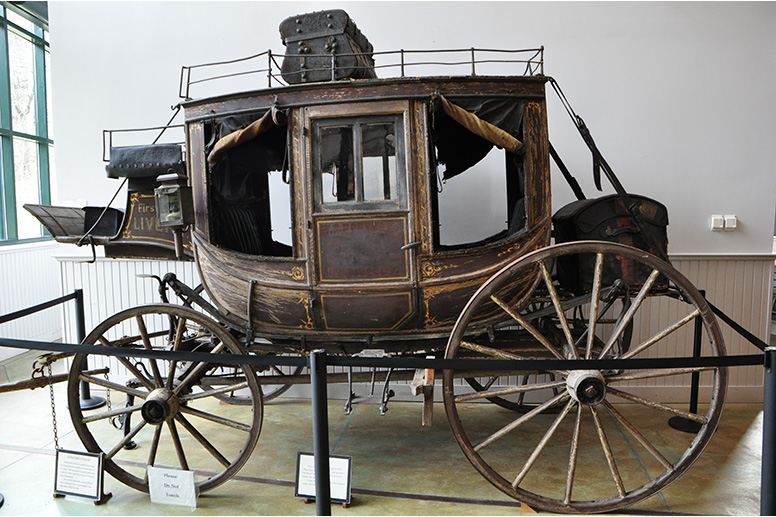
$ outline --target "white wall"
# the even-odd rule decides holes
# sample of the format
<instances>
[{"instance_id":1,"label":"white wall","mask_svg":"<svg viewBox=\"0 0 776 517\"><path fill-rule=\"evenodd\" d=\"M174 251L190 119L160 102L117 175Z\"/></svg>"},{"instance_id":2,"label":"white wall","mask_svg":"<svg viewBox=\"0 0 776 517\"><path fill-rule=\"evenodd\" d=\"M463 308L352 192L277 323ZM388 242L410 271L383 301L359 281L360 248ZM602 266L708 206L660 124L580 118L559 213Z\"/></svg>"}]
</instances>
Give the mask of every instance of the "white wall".
<instances>
[{"instance_id":1,"label":"white wall","mask_svg":"<svg viewBox=\"0 0 776 517\"><path fill-rule=\"evenodd\" d=\"M119 182L105 178L101 155L102 129L164 124L171 115L170 106L176 104L180 66L250 55L270 48L282 53L277 27L286 16L334 7L345 8L377 49L470 47L515 48L546 46L546 73L557 79L575 108L591 128L600 148L629 190L656 198L668 205L671 222L669 232L671 253L730 254L770 253L776 184L776 148L771 141L776 131L776 4L771 3L465 2L340 2L335 6L320 2L53 2L49 4L51 24L54 132L58 176L54 196L57 201L84 200L95 204L107 202ZM590 196L594 195L589 156L556 98L550 101L550 129L552 141ZM741 227L736 232L710 232L710 214L735 214ZM553 180L554 206L559 207L574 198L558 173ZM256 77L255 87L264 87L265 79Z\"/></svg>"},{"instance_id":2,"label":"white wall","mask_svg":"<svg viewBox=\"0 0 776 517\"><path fill-rule=\"evenodd\" d=\"M60 250L60 245L52 241L24 245L0 246L0 315L5 315L31 307L54 299L69 293L73 291L60 292L60 280L54 257ZM74 314L75 306L73 300L64 304L44 310L4 324L0 324L0 337L41 341L59 340L63 337L61 324L62 314ZM23 352L23 349L0 347L0 361Z\"/></svg>"}]
</instances>

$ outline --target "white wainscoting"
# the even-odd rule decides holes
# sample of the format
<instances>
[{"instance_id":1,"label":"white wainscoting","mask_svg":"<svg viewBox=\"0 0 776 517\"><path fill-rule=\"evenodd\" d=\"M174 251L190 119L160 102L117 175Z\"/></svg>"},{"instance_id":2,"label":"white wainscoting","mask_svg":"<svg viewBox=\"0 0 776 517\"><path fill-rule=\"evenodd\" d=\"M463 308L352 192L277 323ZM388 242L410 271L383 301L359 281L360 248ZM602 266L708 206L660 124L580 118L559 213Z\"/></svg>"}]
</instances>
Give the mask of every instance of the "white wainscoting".
<instances>
[{"instance_id":1,"label":"white wainscoting","mask_svg":"<svg viewBox=\"0 0 776 517\"><path fill-rule=\"evenodd\" d=\"M87 332L107 317L123 309L142 304L158 302L157 284L153 279L137 277L141 274L162 276L168 272L173 272L190 286L198 286L199 280L196 265L190 262L112 259L99 259L93 264L83 263L83 258L73 259L59 258L63 293L79 288L84 290ZM715 257L707 256L672 256L672 264L700 289L705 289L709 300L761 339L767 341L770 333L770 305L774 264L772 255ZM762 400L762 366L730 368L728 402L758 402ZM667 402L687 402L689 377L682 376L641 381L630 390ZM688 325L665 343L648 350L648 357L691 356L692 325ZM722 323L723 335L729 355L758 353L756 349ZM653 313L655 319L676 321L684 315L682 307L666 309L664 305L652 304L648 300L644 308L647 322ZM406 382L392 384L397 399L414 400ZM65 337L68 342L75 342L75 331L72 318L64 317ZM346 385L332 385L329 390L330 398L344 398L347 394ZM309 391L306 386L296 386L285 396L307 396ZM379 395L384 374L378 374L375 395ZM369 389L367 385L356 386L357 395L367 394ZM649 334L649 327L637 331L634 340ZM703 391L704 377L701 381Z\"/></svg>"},{"instance_id":2,"label":"white wainscoting","mask_svg":"<svg viewBox=\"0 0 776 517\"><path fill-rule=\"evenodd\" d=\"M83 257L59 257L62 291L66 293L83 288L84 294L86 333L110 316L122 310L143 304L161 303L156 280L140 275L154 275L160 278L171 271L182 281L192 287L196 287L200 282L195 262L99 258L93 263L86 262ZM73 318L66 315L64 325L66 342L77 343L75 324ZM175 297L171 290L168 296Z\"/></svg>"},{"instance_id":3,"label":"white wainscoting","mask_svg":"<svg viewBox=\"0 0 776 517\"><path fill-rule=\"evenodd\" d=\"M672 264L681 272L699 289L705 290L707 299L746 329L767 343L770 338L770 310L772 298L774 267L774 256L768 255L709 257L709 256L685 255L672 258ZM727 401L732 402L762 402L763 367L759 366L730 368ZM725 344L729 355L743 355L759 353L757 349L742 337L720 321Z\"/></svg>"},{"instance_id":4,"label":"white wainscoting","mask_svg":"<svg viewBox=\"0 0 776 517\"><path fill-rule=\"evenodd\" d=\"M57 298L61 295L58 270L54 256L59 250L59 244L53 241L0 247L0 315L4 315ZM61 308L54 307L26 317L0 325L0 336L7 338L46 341L54 341L62 338L61 316ZM24 352L20 350L0 347L0 361Z\"/></svg>"}]
</instances>

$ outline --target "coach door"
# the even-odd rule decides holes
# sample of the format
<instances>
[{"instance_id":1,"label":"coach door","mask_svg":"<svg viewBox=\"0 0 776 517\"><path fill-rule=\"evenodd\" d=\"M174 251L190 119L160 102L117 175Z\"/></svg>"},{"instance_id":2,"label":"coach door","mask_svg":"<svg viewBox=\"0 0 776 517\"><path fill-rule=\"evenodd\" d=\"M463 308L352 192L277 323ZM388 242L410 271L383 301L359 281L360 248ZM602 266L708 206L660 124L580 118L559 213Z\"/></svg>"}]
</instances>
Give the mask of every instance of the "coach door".
<instances>
[{"instance_id":1,"label":"coach door","mask_svg":"<svg viewBox=\"0 0 776 517\"><path fill-rule=\"evenodd\" d=\"M307 108L305 125L309 140L314 197L311 216L316 269L315 278L319 323L324 330L392 330L400 328L414 313L413 286L414 268L407 180L408 160L406 147L407 137L408 102L389 102Z\"/></svg>"}]
</instances>

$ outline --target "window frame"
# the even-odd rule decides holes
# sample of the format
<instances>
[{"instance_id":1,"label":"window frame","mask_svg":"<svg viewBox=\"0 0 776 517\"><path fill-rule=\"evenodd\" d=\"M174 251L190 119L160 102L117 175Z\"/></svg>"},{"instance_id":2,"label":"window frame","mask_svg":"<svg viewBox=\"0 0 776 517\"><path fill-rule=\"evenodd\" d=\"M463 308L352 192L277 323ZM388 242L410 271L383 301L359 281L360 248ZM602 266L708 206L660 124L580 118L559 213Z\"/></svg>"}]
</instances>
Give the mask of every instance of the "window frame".
<instances>
[{"instance_id":1,"label":"window frame","mask_svg":"<svg viewBox=\"0 0 776 517\"><path fill-rule=\"evenodd\" d=\"M49 234L43 227L39 236L19 239L18 229L14 155L14 140L23 140L34 143L37 148L37 177L38 203L49 205L51 201L49 148L54 142L49 137L48 117L46 56L50 46L43 33L48 31L47 21L40 19L7 2L0 2L0 246L51 239ZM28 41L32 45L35 100L35 135L14 130L13 125L10 60L9 55L9 32ZM28 20L33 27L33 33L8 19L9 11Z\"/></svg>"},{"instance_id":2,"label":"window frame","mask_svg":"<svg viewBox=\"0 0 776 517\"><path fill-rule=\"evenodd\" d=\"M314 118L310 124L312 136L312 162L314 193L314 213L392 211L406 210L408 205L407 192L407 181L405 137L406 111L371 114L356 114L352 116L323 116ZM363 156L361 146L361 128L367 125L393 123L395 134L396 183L396 197L386 200L371 200L359 199L363 194ZM354 151L354 172L356 184L355 191L356 199L337 202L324 202L323 181L321 170L321 155L320 132L322 128L348 126L352 128Z\"/></svg>"}]
</instances>

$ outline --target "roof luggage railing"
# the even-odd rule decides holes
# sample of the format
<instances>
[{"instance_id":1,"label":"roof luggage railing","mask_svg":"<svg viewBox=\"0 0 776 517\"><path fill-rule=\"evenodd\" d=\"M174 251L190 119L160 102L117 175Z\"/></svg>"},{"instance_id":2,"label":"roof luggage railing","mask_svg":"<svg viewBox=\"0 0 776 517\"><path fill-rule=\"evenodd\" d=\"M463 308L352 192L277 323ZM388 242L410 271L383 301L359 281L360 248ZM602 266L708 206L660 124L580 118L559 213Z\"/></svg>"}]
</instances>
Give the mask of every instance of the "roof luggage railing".
<instances>
[{"instance_id":1,"label":"roof luggage railing","mask_svg":"<svg viewBox=\"0 0 776 517\"><path fill-rule=\"evenodd\" d=\"M373 68L387 74L382 78L415 76L452 75L470 76L485 75L506 75L527 76L544 75L544 47L514 50L502 49L484 49L471 47L460 49L416 50L401 49L392 51L364 53L310 54L291 54L275 53L271 50L245 57L231 60L186 66L181 67L179 95L182 99L192 99L192 86L228 79L234 79L259 74L265 75L267 88L289 85L281 76L282 59L303 59L315 63L326 62L326 67L306 68L308 72L328 72L326 77L337 78L338 59L349 57L372 57L375 61ZM252 81L243 89L257 89L257 83ZM209 95L224 93L211 91ZM264 66L255 66L263 60ZM238 90L230 88L229 92Z\"/></svg>"}]
</instances>

